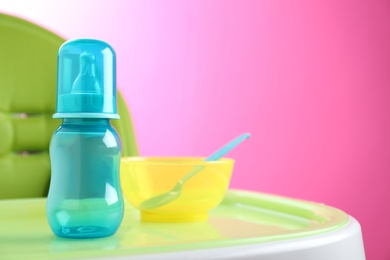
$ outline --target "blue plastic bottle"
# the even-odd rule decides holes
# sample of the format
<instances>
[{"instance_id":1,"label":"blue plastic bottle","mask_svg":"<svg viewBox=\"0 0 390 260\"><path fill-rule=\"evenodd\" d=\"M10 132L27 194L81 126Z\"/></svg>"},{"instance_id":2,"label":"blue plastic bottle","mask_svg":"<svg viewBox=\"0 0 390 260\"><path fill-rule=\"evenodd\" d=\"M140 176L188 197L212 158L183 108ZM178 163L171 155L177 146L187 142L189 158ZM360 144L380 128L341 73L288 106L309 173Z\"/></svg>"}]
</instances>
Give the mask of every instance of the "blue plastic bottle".
<instances>
[{"instance_id":1,"label":"blue plastic bottle","mask_svg":"<svg viewBox=\"0 0 390 260\"><path fill-rule=\"evenodd\" d=\"M52 172L46 210L48 222L55 235L70 238L91 238L109 236L116 232L122 221L124 211L123 200L119 180L119 171L121 152L121 142L118 134L110 123L110 119L119 119L116 109L116 64L115 53L111 46L104 42L90 39L82 39L65 42L61 47L58 56L57 99L56 113L52 117L63 119L63 123L53 135L50 145L50 155Z\"/></svg>"}]
</instances>

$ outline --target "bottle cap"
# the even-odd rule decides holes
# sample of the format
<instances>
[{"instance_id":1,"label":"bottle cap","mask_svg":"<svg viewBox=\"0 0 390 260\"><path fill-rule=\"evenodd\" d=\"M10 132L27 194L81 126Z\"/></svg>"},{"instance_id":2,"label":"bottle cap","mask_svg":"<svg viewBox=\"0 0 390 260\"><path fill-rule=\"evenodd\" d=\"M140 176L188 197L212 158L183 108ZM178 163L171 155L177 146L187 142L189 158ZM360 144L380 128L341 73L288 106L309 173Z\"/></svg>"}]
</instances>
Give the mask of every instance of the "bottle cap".
<instances>
[{"instance_id":1,"label":"bottle cap","mask_svg":"<svg viewBox=\"0 0 390 260\"><path fill-rule=\"evenodd\" d=\"M116 103L116 56L112 47L105 42L93 39L78 39L65 42L60 48L58 54L57 81L57 98L56 113L52 116L55 118L105 118L118 119Z\"/></svg>"}]
</instances>

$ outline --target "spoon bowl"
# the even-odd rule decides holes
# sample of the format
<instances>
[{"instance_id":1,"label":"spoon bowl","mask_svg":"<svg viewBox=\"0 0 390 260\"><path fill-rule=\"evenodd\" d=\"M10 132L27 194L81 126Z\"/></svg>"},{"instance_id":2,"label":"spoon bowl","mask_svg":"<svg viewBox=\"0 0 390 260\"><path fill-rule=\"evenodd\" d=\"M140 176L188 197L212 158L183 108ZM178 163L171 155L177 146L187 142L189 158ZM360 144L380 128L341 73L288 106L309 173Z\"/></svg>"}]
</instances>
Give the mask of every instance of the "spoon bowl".
<instances>
[{"instance_id":1,"label":"spoon bowl","mask_svg":"<svg viewBox=\"0 0 390 260\"><path fill-rule=\"evenodd\" d=\"M197 157L128 157L122 159L120 172L122 191L127 201L134 207L141 211L141 218L143 221L164 222L194 222L203 221L207 219L209 211L221 202L229 186L234 165L234 160L226 158L222 158L217 161L205 161L205 158ZM141 204L150 199L163 194L165 194L161 199L167 200L160 206L147 209L141 208ZM204 168L182 184L181 188L174 188L186 175L199 166ZM167 191L172 192L168 196Z\"/></svg>"},{"instance_id":2,"label":"spoon bowl","mask_svg":"<svg viewBox=\"0 0 390 260\"><path fill-rule=\"evenodd\" d=\"M131 158L126 160L122 160L121 167L121 177L122 189L125 195L132 204L141 210L141 218L144 220L169 222L198 221L207 219L207 211L219 204L228 187L233 166L233 160L230 161L231 168L219 169L214 167L225 164L230 160L221 160L219 159L246 139L250 137L250 134L244 133L234 139L205 159L192 160L188 158L177 158L177 162L161 159L149 161L135 158ZM173 176L173 182L168 180ZM198 179L199 185L194 185Z\"/></svg>"}]
</instances>

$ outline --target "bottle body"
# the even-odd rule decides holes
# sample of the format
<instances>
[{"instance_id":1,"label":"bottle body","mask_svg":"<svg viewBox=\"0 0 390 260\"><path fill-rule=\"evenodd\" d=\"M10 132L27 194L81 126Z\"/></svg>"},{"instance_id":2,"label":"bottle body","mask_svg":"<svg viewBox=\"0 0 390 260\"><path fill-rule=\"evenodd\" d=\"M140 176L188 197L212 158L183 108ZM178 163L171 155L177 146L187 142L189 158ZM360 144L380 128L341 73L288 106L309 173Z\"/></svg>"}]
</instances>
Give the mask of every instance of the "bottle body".
<instances>
[{"instance_id":1,"label":"bottle body","mask_svg":"<svg viewBox=\"0 0 390 260\"><path fill-rule=\"evenodd\" d=\"M52 173L46 211L48 221L53 233L60 237L79 238L86 238L101 237L113 235L121 224L124 212L123 199L120 186L119 173L121 150L120 138L116 131L111 125L108 119L84 119L66 118L54 134L50 144L50 154Z\"/></svg>"}]
</instances>

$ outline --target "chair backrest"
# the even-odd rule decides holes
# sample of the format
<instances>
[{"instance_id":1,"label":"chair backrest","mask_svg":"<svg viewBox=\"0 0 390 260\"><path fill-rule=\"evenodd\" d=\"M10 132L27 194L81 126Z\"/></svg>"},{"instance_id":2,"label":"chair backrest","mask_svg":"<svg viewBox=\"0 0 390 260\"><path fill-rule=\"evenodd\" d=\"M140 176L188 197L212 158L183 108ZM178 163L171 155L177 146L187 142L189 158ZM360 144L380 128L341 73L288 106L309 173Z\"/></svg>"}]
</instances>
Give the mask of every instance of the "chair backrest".
<instances>
[{"instance_id":1,"label":"chair backrest","mask_svg":"<svg viewBox=\"0 0 390 260\"><path fill-rule=\"evenodd\" d=\"M0 199L30 197L41 197L47 195L50 177L50 163L48 150L50 139L55 130L61 122L51 117L55 110L56 94L56 77L57 55L58 49L66 40L45 29L22 19L0 13L0 162ZM113 121L114 125L120 134L123 146L123 156L136 156L138 152L130 116L122 96L118 92L118 112L122 119Z\"/></svg>"}]
</instances>

